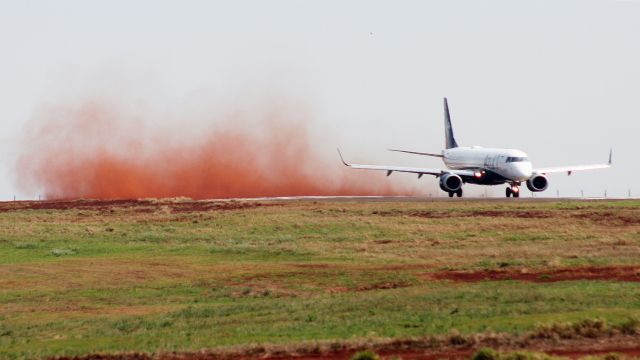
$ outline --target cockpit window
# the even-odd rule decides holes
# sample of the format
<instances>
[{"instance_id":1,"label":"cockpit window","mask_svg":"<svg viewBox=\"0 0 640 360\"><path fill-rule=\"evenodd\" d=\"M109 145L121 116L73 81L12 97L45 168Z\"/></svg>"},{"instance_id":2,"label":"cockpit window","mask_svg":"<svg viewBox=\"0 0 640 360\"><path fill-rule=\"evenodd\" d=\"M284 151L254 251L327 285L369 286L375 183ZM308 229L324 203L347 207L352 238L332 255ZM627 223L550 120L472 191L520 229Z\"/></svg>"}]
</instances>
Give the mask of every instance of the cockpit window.
<instances>
[{"instance_id":1,"label":"cockpit window","mask_svg":"<svg viewBox=\"0 0 640 360\"><path fill-rule=\"evenodd\" d=\"M507 157L506 163L513 162L521 162L528 161L528 158L526 157Z\"/></svg>"}]
</instances>

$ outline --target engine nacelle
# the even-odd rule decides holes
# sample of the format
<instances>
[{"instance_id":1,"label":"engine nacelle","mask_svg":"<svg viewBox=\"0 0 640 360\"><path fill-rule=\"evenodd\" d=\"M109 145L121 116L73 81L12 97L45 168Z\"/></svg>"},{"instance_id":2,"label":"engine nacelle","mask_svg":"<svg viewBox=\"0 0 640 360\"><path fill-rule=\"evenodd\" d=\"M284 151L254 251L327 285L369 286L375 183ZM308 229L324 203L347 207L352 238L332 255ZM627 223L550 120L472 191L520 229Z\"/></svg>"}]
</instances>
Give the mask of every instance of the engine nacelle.
<instances>
[{"instance_id":1,"label":"engine nacelle","mask_svg":"<svg viewBox=\"0 0 640 360\"><path fill-rule=\"evenodd\" d=\"M548 180L546 176L540 174L536 174L527 180L526 184L528 189L533 192L539 192L543 191L547 189L549 184Z\"/></svg>"},{"instance_id":2,"label":"engine nacelle","mask_svg":"<svg viewBox=\"0 0 640 360\"><path fill-rule=\"evenodd\" d=\"M450 192L456 192L462 188L463 182L461 177L455 174L448 173L444 174L440 178L440 187L443 191Z\"/></svg>"}]
</instances>

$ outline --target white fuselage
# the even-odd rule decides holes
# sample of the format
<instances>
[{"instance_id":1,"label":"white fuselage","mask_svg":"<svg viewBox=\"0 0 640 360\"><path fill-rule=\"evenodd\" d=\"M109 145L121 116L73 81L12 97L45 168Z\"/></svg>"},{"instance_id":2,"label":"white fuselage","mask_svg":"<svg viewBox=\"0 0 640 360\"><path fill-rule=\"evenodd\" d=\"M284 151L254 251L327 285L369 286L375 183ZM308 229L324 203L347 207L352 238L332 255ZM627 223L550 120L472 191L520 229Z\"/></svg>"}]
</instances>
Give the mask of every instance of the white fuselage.
<instances>
[{"instance_id":1,"label":"white fuselage","mask_svg":"<svg viewBox=\"0 0 640 360\"><path fill-rule=\"evenodd\" d=\"M444 141L446 149L442 150L440 154L396 149L388 149L392 151L427 156L441 157L448 169L423 167L388 165L362 164L351 164L344 161L341 154L339 154L343 164L354 169L385 171L388 176L395 172L417 174L419 179L426 174L439 178L439 187L451 197L455 196L462 197L463 192L462 188L465 183L477 185L499 185L505 183L509 185L505 190L506 197L520 197L520 187L524 181L528 189L533 192L538 192L546 190L549 184L546 174L566 172L568 176L575 171L605 169L610 167L612 152L609 152L609 159L607 163L539 168L534 169L526 154L518 149L483 148L479 146L463 147L459 145L454 136L447 99L444 98Z\"/></svg>"},{"instance_id":2,"label":"white fuselage","mask_svg":"<svg viewBox=\"0 0 640 360\"><path fill-rule=\"evenodd\" d=\"M517 182L527 181L532 176L532 165L525 153L519 150L511 149L484 148L476 146L471 147L459 147L442 150L443 160L448 169L457 170L463 169L472 170L489 170L503 177L507 180Z\"/></svg>"}]
</instances>

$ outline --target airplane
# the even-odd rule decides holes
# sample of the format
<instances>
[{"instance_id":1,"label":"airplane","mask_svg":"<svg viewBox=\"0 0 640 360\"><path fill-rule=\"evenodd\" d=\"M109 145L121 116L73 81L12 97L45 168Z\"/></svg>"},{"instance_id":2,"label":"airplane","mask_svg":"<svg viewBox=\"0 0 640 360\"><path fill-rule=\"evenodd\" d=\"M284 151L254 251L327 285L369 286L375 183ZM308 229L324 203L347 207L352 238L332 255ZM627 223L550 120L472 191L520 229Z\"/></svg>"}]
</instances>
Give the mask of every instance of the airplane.
<instances>
[{"instance_id":1,"label":"airplane","mask_svg":"<svg viewBox=\"0 0 640 360\"><path fill-rule=\"evenodd\" d=\"M546 190L550 184L546 174L566 172L569 176L575 171L602 169L609 168L612 164L612 150L610 150L608 162L600 164L538 168L533 168L532 163L524 152L516 149L486 148L478 146L465 147L459 146L454 136L447 98L444 98L445 149L439 154L395 149L388 149L392 151L441 158L447 169L378 165L350 164L345 161L339 149L338 152L343 164L354 169L386 171L388 176L395 172L413 173L418 175L419 180L424 174L436 176L439 180L440 189L448 193L449 197L462 197L463 192L462 188L465 183L481 185L495 185L508 184L504 194L508 197L519 198L521 183L526 183L527 188L533 192L540 192Z\"/></svg>"}]
</instances>

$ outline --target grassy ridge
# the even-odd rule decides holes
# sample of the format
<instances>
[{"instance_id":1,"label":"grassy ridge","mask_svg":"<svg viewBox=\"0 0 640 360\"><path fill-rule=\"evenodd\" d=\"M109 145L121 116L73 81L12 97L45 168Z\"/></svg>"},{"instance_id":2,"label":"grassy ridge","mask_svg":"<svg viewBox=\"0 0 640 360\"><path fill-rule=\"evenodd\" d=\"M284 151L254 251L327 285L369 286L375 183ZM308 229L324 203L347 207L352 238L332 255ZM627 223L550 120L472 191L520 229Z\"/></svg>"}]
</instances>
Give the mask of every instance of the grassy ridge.
<instances>
[{"instance_id":1,"label":"grassy ridge","mask_svg":"<svg viewBox=\"0 0 640 360\"><path fill-rule=\"evenodd\" d=\"M508 281L461 283L428 280L427 273L447 269L530 269L590 265L640 264L640 203L636 201L606 202L471 202L295 202L228 211L175 212L170 203L113 208L54 210L21 210L0 212L0 358L13 358L96 352L186 350L261 342L278 343L318 339L344 339L376 336L394 337L450 333L453 328L463 333L487 331L522 332L541 324L599 318L615 323L640 314L640 283L585 280L539 284Z\"/></svg>"}]
</instances>

